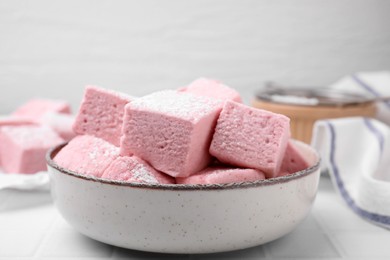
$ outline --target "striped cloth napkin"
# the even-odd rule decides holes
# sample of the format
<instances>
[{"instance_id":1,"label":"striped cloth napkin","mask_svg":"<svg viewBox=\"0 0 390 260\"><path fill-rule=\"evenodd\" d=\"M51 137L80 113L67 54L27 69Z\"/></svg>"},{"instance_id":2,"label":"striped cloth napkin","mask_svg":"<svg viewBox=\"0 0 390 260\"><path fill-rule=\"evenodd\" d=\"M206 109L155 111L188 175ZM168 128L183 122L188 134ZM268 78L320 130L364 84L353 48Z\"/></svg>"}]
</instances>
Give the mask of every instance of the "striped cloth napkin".
<instances>
[{"instance_id":1,"label":"striped cloth napkin","mask_svg":"<svg viewBox=\"0 0 390 260\"><path fill-rule=\"evenodd\" d=\"M345 91L349 91L366 96L369 98L380 97L386 97L390 96L390 71L385 71L381 72L367 72L357 73L353 75L346 76L328 87L332 89ZM378 103L378 110L377 119L389 125L390 125L390 101Z\"/></svg>"},{"instance_id":2,"label":"striped cloth napkin","mask_svg":"<svg viewBox=\"0 0 390 260\"><path fill-rule=\"evenodd\" d=\"M327 170L337 191L350 209L363 218L379 226L390 229L390 102L383 102L378 105L378 112L377 119L373 119L358 117L322 120L316 122L313 130L312 145L320 154L322 158L322 168ZM390 95L390 72L377 72L375 73L361 73L346 77L332 85L330 88L354 91L372 97Z\"/></svg>"}]
</instances>

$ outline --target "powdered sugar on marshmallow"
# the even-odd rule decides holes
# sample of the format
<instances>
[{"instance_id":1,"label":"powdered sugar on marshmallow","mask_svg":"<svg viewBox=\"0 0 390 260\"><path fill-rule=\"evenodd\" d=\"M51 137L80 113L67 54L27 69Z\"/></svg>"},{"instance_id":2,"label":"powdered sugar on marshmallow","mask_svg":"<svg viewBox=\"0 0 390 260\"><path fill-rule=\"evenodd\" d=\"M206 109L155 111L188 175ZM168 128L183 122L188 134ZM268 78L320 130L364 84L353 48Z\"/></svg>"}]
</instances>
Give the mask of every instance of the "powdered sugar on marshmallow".
<instances>
[{"instance_id":1,"label":"powdered sugar on marshmallow","mask_svg":"<svg viewBox=\"0 0 390 260\"><path fill-rule=\"evenodd\" d=\"M186 94L168 90L154 93L136 100L128 104L125 108L125 113L123 131L123 135L121 141L121 155L128 155L133 153L148 162L156 169L174 177L190 175L206 167L211 158L208 150L213 130L222 106L222 102L208 98Z\"/></svg>"},{"instance_id":2,"label":"powdered sugar on marshmallow","mask_svg":"<svg viewBox=\"0 0 390 260\"><path fill-rule=\"evenodd\" d=\"M0 157L2 162L2 166L6 172L21 173L34 173L40 171L46 170L46 165L45 156L48 149L65 141L60 137L50 128L43 126L27 125L25 126L5 126L0 128Z\"/></svg>"},{"instance_id":3,"label":"powdered sugar on marshmallow","mask_svg":"<svg viewBox=\"0 0 390 260\"><path fill-rule=\"evenodd\" d=\"M205 97L200 97L193 95L184 93L182 94L178 94L177 91L170 90L166 90L153 93L133 101L130 106L132 109L137 110L147 109L147 110L160 113L169 116L179 117L185 120L188 120L192 122L198 122L202 118L207 115L217 107L222 107L223 103L221 101Z\"/></svg>"},{"instance_id":4,"label":"powdered sugar on marshmallow","mask_svg":"<svg viewBox=\"0 0 390 260\"><path fill-rule=\"evenodd\" d=\"M81 135L74 138L55 156L54 161L59 165L78 173L97 177L101 177L104 171L119 155L119 148L102 139L87 135Z\"/></svg>"},{"instance_id":5,"label":"powdered sugar on marshmallow","mask_svg":"<svg viewBox=\"0 0 390 260\"><path fill-rule=\"evenodd\" d=\"M131 182L145 183L156 184L161 183L170 184L174 183L174 179L171 177L159 172L156 170L146 162L139 158L135 156L125 156L123 157L119 157L112 162L107 169L103 172L102 178Z\"/></svg>"}]
</instances>

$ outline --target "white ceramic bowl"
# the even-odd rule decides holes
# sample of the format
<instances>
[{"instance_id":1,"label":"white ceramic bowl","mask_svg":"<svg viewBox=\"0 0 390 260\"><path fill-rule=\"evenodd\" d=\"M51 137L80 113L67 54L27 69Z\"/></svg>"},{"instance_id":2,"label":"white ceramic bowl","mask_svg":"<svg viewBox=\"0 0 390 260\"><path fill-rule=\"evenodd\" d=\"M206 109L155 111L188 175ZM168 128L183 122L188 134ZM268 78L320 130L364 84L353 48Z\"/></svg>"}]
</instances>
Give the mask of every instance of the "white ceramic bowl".
<instances>
[{"instance_id":1,"label":"white ceramic bowl","mask_svg":"<svg viewBox=\"0 0 390 260\"><path fill-rule=\"evenodd\" d=\"M105 180L83 176L60 167L52 159L62 146L57 147L48 152L47 158L51 184L52 195L56 206L67 222L80 232L92 238L105 243L121 247L152 252L181 253L205 253L229 251L246 248L262 244L278 238L290 232L306 217L315 198L318 186L320 172L318 155L312 148L301 142L295 142L312 166L305 170L287 176L252 182L225 184L199 185L185 185L181 184L159 185L139 184Z\"/></svg>"}]
</instances>

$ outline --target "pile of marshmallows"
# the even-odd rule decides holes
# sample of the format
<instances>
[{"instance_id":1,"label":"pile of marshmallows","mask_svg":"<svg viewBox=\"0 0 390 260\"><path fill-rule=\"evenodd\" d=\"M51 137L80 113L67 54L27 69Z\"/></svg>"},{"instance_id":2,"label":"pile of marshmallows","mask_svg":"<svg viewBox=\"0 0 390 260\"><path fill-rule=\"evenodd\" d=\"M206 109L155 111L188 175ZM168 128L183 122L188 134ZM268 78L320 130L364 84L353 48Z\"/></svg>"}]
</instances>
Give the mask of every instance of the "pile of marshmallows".
<instances>
[{"instance_id":1,"label":"pile of marshmallows","mask_svg":"<svg viewBox=\"0 0 390 260\"><path fill-rule=\"evenodd\" d=\"M13 173L24 173L29 174L47 170L45 157L47 150L54 146L58 145L71 139L75 136L72 126L74 121L74 117L71 113L70 105L66 101L60 100L38 99L32 99L19 107L9 115L0 117L0 172Z\"/></svg>"},{"instance_id":2,"label":"pile of marshmallows","mask_svg":"<svg viewBox=\"0 0 390 260\"><path fill-rule=\"evenodd\" d=\"M218 81L203 78L195 81L186 87L175 90L166 90L157 92L138 98L93 86L87 86L73 129L78 135L59 151L54 160L59 166L79 174L120 181L157 184L206 184L254 181L289 174L307 168L308 164L290 140L289 118L281 115L243 105L238 92Z\"/></svg>"},{"instance_id":3,"label":"pile of marshmallows","mask_svg":"<svg viewBox=\"0 0 390 260\"><path fill-rule=\"evenodd\" d=\"M242 105L240 93L218 81L201 78L178 90L167 90L153 93L144 97L136 98L122 93L87 85L79 111L75 118L71 114L69 104L64 101L41 99L33 99L17 109L9 116L0 118L0 166L4 172L31 173L46 170L45 155L48 149L64 142L71 140L54 158L55 162L62 167L79 174L128 182L174 184L203 184L253 181L285 175L307 168L308 164L290 140L289 119L282 115Z\"/></svg>"}]
</instances>

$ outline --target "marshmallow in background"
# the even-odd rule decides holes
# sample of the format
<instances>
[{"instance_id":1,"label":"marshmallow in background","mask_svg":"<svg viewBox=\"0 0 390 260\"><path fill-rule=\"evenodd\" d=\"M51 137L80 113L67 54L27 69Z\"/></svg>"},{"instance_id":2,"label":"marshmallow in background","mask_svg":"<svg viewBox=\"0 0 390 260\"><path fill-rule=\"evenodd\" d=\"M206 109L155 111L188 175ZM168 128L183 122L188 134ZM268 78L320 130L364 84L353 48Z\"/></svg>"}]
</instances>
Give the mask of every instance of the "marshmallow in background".
<instances>
[{"instance_id":1,"label":"marshmallow in background","mask_svg":"<svg viewBox=\"0 0 390 260\"><path fill-rule=\"evenodd\" d=\"M76 136L75 132L73 130L73 125L75 120L75 116L70 114L59 113L51 111L46 113L41 117L39 121L41 124L49 126L51 128L58 134L66 141L68 141L72 139L72 138Z\"/></svg>"},{"instance_id":2,"label":"marshmallow in background","mask_svg":"<svg viewBox=\"0 0 390 260\"><path fill-rule=\"evenodd\" d=\"M42 116L49 112L54 112L66 114L70 114L71 110L70 106L68 102L63 100L57 100L47 99L39 98L41 99L35 98L37 99L32 99L17 108L11 115L12 116L26 118L35 121L39 122Z\"/></svg>"}]
</instances>

